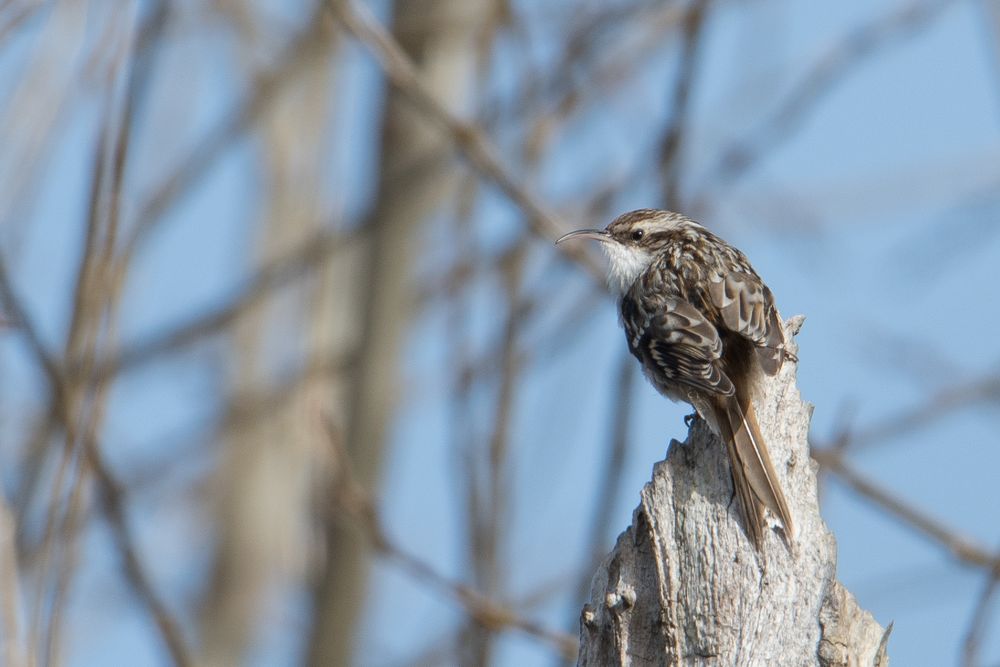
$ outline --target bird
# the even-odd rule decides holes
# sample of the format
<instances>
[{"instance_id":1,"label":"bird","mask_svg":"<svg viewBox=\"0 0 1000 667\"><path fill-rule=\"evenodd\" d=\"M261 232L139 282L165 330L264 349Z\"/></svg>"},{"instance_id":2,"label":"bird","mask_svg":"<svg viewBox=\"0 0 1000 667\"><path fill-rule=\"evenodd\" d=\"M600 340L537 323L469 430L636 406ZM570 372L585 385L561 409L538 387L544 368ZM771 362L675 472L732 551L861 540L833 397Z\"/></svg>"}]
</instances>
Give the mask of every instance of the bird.
<instances>
[{"instance_id":1,"label":"bird","mask_svg":"<svg viewBox=\"0 0 1000 667\"><path fill-rule=\"evenodd\" d=\"M794 522L757 420L753 402L754 387L763 375L775 375L786 360L798 361L786 347L783 327L771 292L742 252L684 214L656 209L639 209L619 215L604 229L581 229L561 236L555 244L582 238L599 241L609 261L608 285L617 296L629 352L640 361L645 376L661 394L674 401L688 402L726 446L735 494L738 499L747 535L759 552L763 549L767 509L780 520L788 546L794 539Z\"/></svg>"}]
</instances>

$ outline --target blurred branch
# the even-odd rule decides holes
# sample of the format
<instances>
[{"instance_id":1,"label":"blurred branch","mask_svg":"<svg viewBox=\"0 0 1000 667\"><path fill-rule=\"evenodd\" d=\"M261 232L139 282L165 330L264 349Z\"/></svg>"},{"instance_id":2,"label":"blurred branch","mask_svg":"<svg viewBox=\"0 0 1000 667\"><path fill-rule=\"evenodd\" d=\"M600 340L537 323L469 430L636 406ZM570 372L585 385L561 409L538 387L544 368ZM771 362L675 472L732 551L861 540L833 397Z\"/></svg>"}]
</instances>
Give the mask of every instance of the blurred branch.
<instances>
[{"instance_id":1,"label":"blurred branch","mask_svg":"<svg viewBox=\"0 0 1000 667\"><path fill-rule=\"evenodd\" d=\"M591 531L584 557L584 566L576 583L574 604L589 599L592 578L607 550L607 540L611 528L615 502L620 496L629 435L630 409L634 393L636 371L638 367L627 350L621 354L616 382L613 386L614 409L611 418L610 446L607 463L603 468L604 473L596 500L594 517L590 523ZM579 614L574 605L573 622L579 624Z\"/></svg>"},{"instance_id":2,"label":"blurred branch","mask_svg":"<svg viewBox=\"0 0 1000 667\"><path fill-rule=\"evenodd\" d=\"M453 581L438 572L428 563L407 552L390 541L382 534L371 536L377 551L384 557L394 562L416 580L449 596L472 618L484 627L494 631L514 629L554 647L565 659L574 660L577 652L577 640L575 636L547 629L532 620L524 618L512 609L483 595L465 584Z\"/></svg>"},{"instance_id":3,"label":"blurred branch","mask_svg":"<svg viewBox=\"0 0 1000 667\"><path fill-rule=\"evenodd\" d=\"M432 120L445 131L474 167L495 183L504 194L525 213L529 226L542 238L553 240L569 230L569 226L560 220L514 175L514 171L501 160L498 149L489 140L479 126L459 119L438 100L421 78L412 61L388 32L380 25L367 8L349 0L338 1L328 0L333 11L350 33L372 51L382 66L391 83ZM593 255L584 251L581 247L571 245L558 246L558 250L581 265L598 285L604 287L605 271Z\"/></svg>"},{"instance_id":4,"label":"blurred branch","mask_svg":"<svg viewBox=\"0 0 1000 667\"><path fill-rule=\"evenodd\" d=\"M376 159L375 187L363 226L367 240L350 283L358 297L346 316L356 325L352 340L356 340L356 360L347 379L343 415L346 446L361 484L376 485L386 460L395 410L405 395L402 391L404 346L414 314L415 275L429 230L456 195L460 171L456 169L451 142L426 115L414 108L405 92L389 86L377 120L380 138ZM396 4L393 15L393 37L389 38L443 107L464 107L475 93L474 63L491 0L429 0ZM345 664L351 660L363 602L367 597L370 550L351 527L328 521L324 525L326 552L312 590L314 605L307 660L311 665Z\"/></svg>"},{"instance_id":5,"label":"blurred branch","mask_svg":"<svg viewBox=\"0 0 1000 667\"><path fill-rule=\"evenodd\" d=\"M671 4L665 7L637 1L631 5L594 6L593 14L584 18L570 36L558 63L554 66L538 72L508 106L514 110L513 119L529 123L526 133L529 153L539 155L548 138L573 117L573 112L584 107L586 103L600 104L636 76L636 63L644 62L671 43L671 32L683 23L689 12L686 6ZM485 106L503 112L500 99ZM524 66L529 76L536 71L529 63ZM528 111L533 112L534 118L526 117ZM606 48L613 42L615 49Z\"/></svg>"},{"instance_id":6,"label":"blurred branch","mask_svg":"<svg viewBox=\"0 0 1000 667\"><path fill-rule=\"evenodd\" d=\"M488 597L494 598L502 595L507 572L503 566L507 562L502 547L507 527L506 525L512 503L509 460L510 438L516 398L515 387L522 367L519 361L518 347L523 325L530 303L521 292L524 256L518 252L503 268L502 273L507 311L503 334L500 342L494 349L500 365L500 379L495 401L492 430L486 452L486 477L483 491L477 482L479 476L475 474L475 462L470 451L470 493L472 500L469 515L469 529L472 566L477 586ZM479 624L486 633L475 633L470 639L463 664L490 664L492 643L490 630Z\"/></svg>"},{"instance_id":7,"label":"blurred branch","mask_svg":"<svg viewBox=\"0 0 1000 667\"><path fill-rule=\"evenodd\" d=\"M993 70L992 77L994 95L1000 97L1000 4L987 0L976 3L983 16L983 20L978 22L990 43L992 50L992 56L989 60L988 66Z\"/></svg>"},{"instance_id":8,"label":"blurred branch","mask_svg":"<svg viewBox=\"0 0 1000 667\"><path fill-rule=\"evenodd\" d=\"M18 575L18 556L15 541L16 528L14 515L0 491L0 630L2 637L0 644L0 656L3 664L12 667L23 667L27 665L23 649L20 625L21 590Z\"/></svg>"},{"instance_id":9,"label":"blurred branch","mask_svg":"<svg viewBox=\"0 0 1000 667\"><path fill-rule=\"evenodd\" d=\"M3 16L0 26L0 43L6 43L10 35L14 34L22 25L33 17L44 6L43 2L34 1L22 3L11 10L10 4L4 3L7 6L0 6L0 13L11 14L8 16Z\"/></svg>"},{"instance_id":10,"label":"blurred branch","mask_svg":"<svg viewBox=\"0 0 1000 667\"><path fill-rule=\"evenodd\" d=\"M574 659L577 649L577 637L547 629L536 623L519 615L516 611L462 583L453 581L437 571L433 566L394 543L384 530L378 511L370 495L358 482L351 469L350 460L340 434L334 425L326 421L334 462L334 507L352 519L362 530L377 553L395 564L417 581L440 592L453 600L473 619L484 627L494 631L516 629L551 646L568 659Z\"/></svg>"},{"instance_id":11,"label":"blurred branch","mask_svg":"<svg viewBox=\"0 0 1000 667\"><path fill-rule=\"evenodd\" d=\"M992 374L981 378L936 392L915 407L901 412L864 429L853 432L845 442L845 446L852 449L872 445L878 442L893 438L926 426L956 410L978 403L1000 403L1000 375Z\"/></svg>"},{"instance_id":12,"label":"blurred branch","mask_svg":"<svg viewBox=\"0 0 1000 667\"><path fill-rule=\"evenodd\" d=\"M811 455L820 465L824 471L831 473L860 495L899 521L943 548L957 560L972 565L992 570L1000 566L1000 555L992 553L983 547L960 535L938 521L926 515L865 478L851 468L840 454L829 448L811 447Z\"/></svg>"},{"instance_id":13,"label":"blurred branch","mask_svg":"<svg viewBox=\"0 0 1000 667\"><path fill-rule=\"evenodd\" d=\"M121 557L127 581L131 584L139 600L148 608L173 663L181 667L194 665L179 624L156 591L140 560L132 533L127 520L124 495L120 487L99 455L96 441L88 445L90 452L90 465L95 474L102 508L110 526L117 550Z\"/></svg>"},{"instance_id":14,"label":"blurred branch","mask_svg":"<svg viewBox=\"0 0 1000 667\"><path fill-rule=\"evenodd\" d=\"M620 359L617 380L613 387L614 409L612 415L609 439L611 443L607 464L604 468L604 476L596 502L597 512L592 523L593 530L588 555L596 562L592 562L594 568L602 557L607 546L605 542L611 529L614 505L620 494L629 437L630 411L634 394L636 371L638 367L629 353L623 352ZM588 577L587 586L592 575L593 567L585 569ZM584 591L581 601L586 599L588 591Z\"/></svg>"},{"instance_id":15,"label":"blurred branch","mask_svg":"<svg viewBox=\"0 0 1000 667\"><path fill-rule=\"evenodd\" d=\"M305 585L301 578L310 564L306 547L316 538L305 518L312 515L323 459L319 453L324 437L306 417L319 405L335 404L345 376L323 362L328 355L344 354L357 344L341 333L355 316L346 296L352 290L344 275L356 267L355 257L346 253L332 259L337 243L323 243L330 239L323 200L330 134L340 121L330 94L343 86L339 32L327 29L328 39L298 66L297 78L260 118L255 131L261 192L254 252L265 267L257 272L228 308L215 322L223 325L230 315L235 322L221 343L229 359L226 429L220 435L219 463L212 472L213 551L199 606L199 664L222 666L247 664L262 648L262 636L277 591ZM240 56L251 66L268 35L266 23L257 27L253 3L233 3L223 9L240 34ZM268 368L277 340L294 341L287 348L300 368L276 402L266 406L265 419L250 414L256 396L265 396L273 390L276 371ZM301 277L292 288L276 294L275 287Z\"/></svg>"},{"instance_id":16,"label":"blurred branch","mask_svg":"<svg viewBox=\"0 0 1000 667\"><path fill-rule=\"evenodd\" d=\"M662 187L661 193L666 207L678 210L684 208L680 201L680 179L682 156L682 142L688 126L688 118L691 108L690 101L708 14L709 0L696 0L689 8L684 18L681 34L680 57L680 70L675 77L671 99L670 124L660 143L660 172Z\"/></svg>"},{"instance_id":17,"label":"blurred branch","mask_svg":"<svg viewBox=\"0 0 1000 667\"><path fill-rule=\"evenodd\" d=\"M121 264L126 267L142 242L153 231L185 193L202 181L209 170L217 161L260 117L280 95L281 90L294 79L315 54L316 49L323 51L327 46L327 37L330 24L320 1L301 33L290 40L290 44L273 68L258 75L252 83L248 97L243 101L200 141L188 155L162 179L139 209L137 222L122 254Z\"/></svg>"},{"instance_id":18,"label":"blurred branch","mask_svg":"<svg viewBox=\"0 0 1000 667\"><path fill-rule=\"evenodd\" d=\"M499 270L515 256L525 251L532 241L530 234L522 234L512 243L488 255L476 251L471 243L463 247L464 251L438 273L429 277L422 285L418 286L417 298L421 305L425 305L442 295L446 299L454 298L460 290L468 285L479 275L490 275Z\"/></svg>"},{"instance_id":19,"label":"blurred branch","mask_svg":"<svg viewBox=\"0 0 1000 667\"><path fill-rule=\"evenodd\" d=\"M709 168L705 182L708 186L718 188L730 185L750 169L760 160L793 136L821 100L841 81L880 50L909 37L928 25L945 9L953 4L955 0L923 0L907 4L866 25L855 30L839 40L810 66L788 93L775 111L746 136L724 148L713 166ZM704 191L698 199L708 198L710 194Z\"/></svg>"},{"instance_id":20,"label":"blurred branch","mask_svg":"<svg viewBox=\"0 0 1000 667\"><path fill-rule=\"evenodd\" d=\"M140 600L149 610L174 663L182 666L191 664L188 650L183 640L178 624L155 591L138 558L117 483L99 455L100 448L97 442L88 438L83 441L83 452L96 481L105 512L114 536L116 544L125 564L125 574ZM0 299L6 312L17 322L17 328L25 337L30 351L46 376L52 396L52 403L56 408L54 415L65 427L72 417L68 409L65 397L68 390L68 383L55 360L44 347L36 329L10 283L4 259L0 256Z\"/></svg>"},{"instance_id":21,"label":"blurred branch","mask_svg":"<svg viewBox=\"0 0 1000 667\"><path fill-rule=\"evenodd\" d=\"M342 375L349 370L350 356L330 353L308 358L300 367L277 378L266 389L240 390L228 401L222 414L214 413L209 417L168 436L150 447L162 457L130 468L127 476L118 480L120 492L126 505L128 498L140 493L155 494L164 486L169 486L174 476L187 466L201 464L198 456L214 456L217 444L238 425L248 428L253 428L277 416L299 397L302 387Z\"/></svg>"},{"instance_id":22,"label":"blurred branch","mask_svg":"<svg viewBox=\"0 0 1000 667\"><path fill-rule=\"evenodd\" d=\"M91 385L86 381L103 349L111 348L123 282L115 280L110 269L113 265L119 230L123 182L130 146L131 109L133 100L131 68L133 53L132 41L136 10L134 3L121 14L126 45L108 67L103 119L94 148L86 238L78 272L70 326L63 356L80 371L66 375L68 384L64 396L68 419L64 422L66 441L60 463L60 474L80 450L80 442L95 442L104 419L109 383L101 381ZM84 493L89 471L82 458L76 467L62 529L66 554L57 573L51 605L44 664L59 664L61 626L78 552L77 536L84 512ZM53 535L62 486L58 483L53 486L49 510L48 537ZM43 545L43 563L47 561L50 541ZM39 582L44 583L47 572L43 565Z\"/></svg>"},{"instance_id":23,"label":"blurred branch","mask_svg":"<svg viewBox=\"0 0 1000 667\"><path fill-rule=\"evenodd\" d=\"M569 348L564 332L580 330L596 312L595 307L602 301L602 293L592 290L587 290L576 297L552 329L539 332L515 351L514 363L522 367L534 364L535 370L556 359ZM493 352L502 341L502 336L496 336L496 340L486 345L478 356L467 355L461 356L451 366L459 384L470 382L474 379L493 376L501 372L503 367L500 358ZM549 292L543 289L542 293L526 298L519 307L520 316L525 320L523 328L528 330L535 321L534 317L548 314L543 303ZM526 331L524 337L529 338Z\"/></svg>"},{"instance_id":24,"label":"blurred branch","mask_svg":"<svg viewBox=\"0 0 1000 667\"><path fill-rule=\"evenodd\" d=\"M977 601L966 634L963 644L963 654L962 663L964 667L975 667L979 664L979 657L980 647L988 626L989 614L992 602L1000 584L1000 559L998 559L988 576Z\"/></svg>"},{"instance_id":25,"label":"blurred branch","mask_svg":"<svg viewBox=\"0 0 1000 667\"><path fill-rule=\"evenodd\" d=\"M271 296L274 292L303 278L358 238L358 229L345 232L320 231L287 254L266 263L238 289L229 300L149 338L122 350L120 354L102 363L94 373L97 379L108 378L151 362L164 355L170 354L212 335L223 332L244 313Z\"/></svg>"}]
</instances>

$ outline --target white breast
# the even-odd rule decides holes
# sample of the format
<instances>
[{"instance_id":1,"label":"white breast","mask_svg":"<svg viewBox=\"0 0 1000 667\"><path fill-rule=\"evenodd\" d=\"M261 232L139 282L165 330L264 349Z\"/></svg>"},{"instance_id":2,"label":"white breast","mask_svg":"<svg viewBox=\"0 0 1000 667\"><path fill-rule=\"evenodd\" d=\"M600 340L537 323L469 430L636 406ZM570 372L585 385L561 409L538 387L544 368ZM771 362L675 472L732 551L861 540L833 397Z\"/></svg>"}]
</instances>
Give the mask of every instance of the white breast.
<instances>
[{"instance_id":1,"label":"white breast","mask_svg":"<svg viewBox=\"0 0 1000 667\"><path fill-rule=\"evenodd\" d=\"M655 256L643 249L624 245L612 241L600 244L610 260L610 267L608 279L609 285L618 295L624 294L635 281L649 266Z\"/></svg>"}]
</instances>

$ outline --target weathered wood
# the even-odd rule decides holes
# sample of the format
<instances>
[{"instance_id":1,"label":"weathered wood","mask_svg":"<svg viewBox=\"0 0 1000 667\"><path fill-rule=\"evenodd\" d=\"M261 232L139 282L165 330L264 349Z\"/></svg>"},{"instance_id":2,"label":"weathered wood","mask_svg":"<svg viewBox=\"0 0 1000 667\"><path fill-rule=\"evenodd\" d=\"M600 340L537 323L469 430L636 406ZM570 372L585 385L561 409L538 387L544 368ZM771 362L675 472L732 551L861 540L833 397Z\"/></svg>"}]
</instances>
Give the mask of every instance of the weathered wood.
<instances>
[{"instance_id":1,"label":"weathered wood","mask_svg":"<svg viewBox=\"0 0 1000 667\"><path fill-rule=\"evenodd\" d=\"M796 527L794 546L788 549L776 521L766 535L763 553L756 553L741 524L724 447L701 420L695 420L685 443L672 442L665 460L654 465L652 480L645 485L631 524L594 576L590 602L582 610L580 666L631 665L791 665L886 667L884 630L836 580L836 541L818 514L816 464L809 458L807 437L812 408L801 400L795 382L795 365L786 362L779 374L762 382L756 403L760 424L782 482ZM794 318L785 325L790 337L799 330L803 318Z\"/></svg>"}]
</instances>

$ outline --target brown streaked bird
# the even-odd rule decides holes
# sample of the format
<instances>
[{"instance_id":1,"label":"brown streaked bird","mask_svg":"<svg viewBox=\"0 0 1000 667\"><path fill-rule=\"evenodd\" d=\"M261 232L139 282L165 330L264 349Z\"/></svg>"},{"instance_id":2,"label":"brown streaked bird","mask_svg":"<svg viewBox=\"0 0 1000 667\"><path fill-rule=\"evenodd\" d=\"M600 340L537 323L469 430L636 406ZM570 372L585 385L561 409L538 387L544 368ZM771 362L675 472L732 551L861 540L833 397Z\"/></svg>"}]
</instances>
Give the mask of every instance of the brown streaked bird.
<instances>
[{"instance_id":1,"label":"brown streaked bird","mask_svg":"<svg viewBox=\"0 0 1000 667\"><path fill-rule=\"evenodd\" d=\"M641 362L645 375L658 391L672 400L689 402L727 446L734 488L740 503L747 533L758 550L762 547L765 527L764 510L769 509L781 522L790 545L795 535L791 515L757 421L752 400L754 386L761 373L774 376L786 358L796 360L786 349L783 329L770 291L742 253L699 224L678 213L643 208L619 216L604 230L583 229L562 236L556 244L575 238L597 239L610 259L609 283L620 298L620 313L630 352Z\"/></svg>"}]
</instances>

